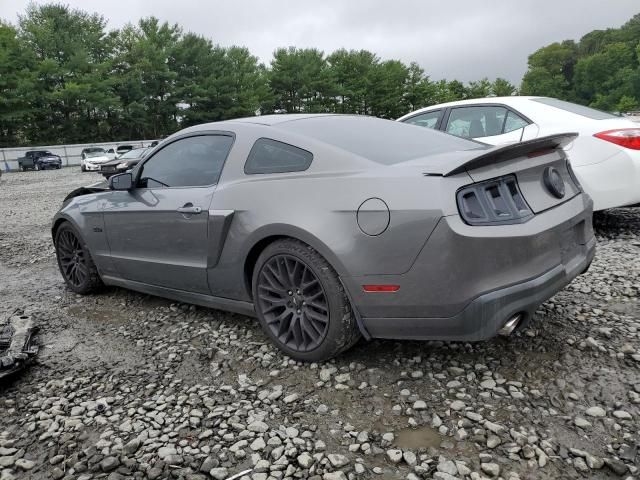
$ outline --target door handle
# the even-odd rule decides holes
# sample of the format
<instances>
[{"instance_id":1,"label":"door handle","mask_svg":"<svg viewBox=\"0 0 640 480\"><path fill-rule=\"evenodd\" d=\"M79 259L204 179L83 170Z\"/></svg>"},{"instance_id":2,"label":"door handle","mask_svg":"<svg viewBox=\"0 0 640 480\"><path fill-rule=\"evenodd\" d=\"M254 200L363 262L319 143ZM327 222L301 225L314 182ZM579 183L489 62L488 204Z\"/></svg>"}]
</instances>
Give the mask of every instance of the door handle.
<instances>
[{"instance_id":1,"label":"door handle","mask_svg":"<svg viewBox=\"0 0 640 480\"><path fill-rule=\"evenodd\" d=\"M184 207L178 207L177 212L184 214L199 214L203 211L201 207L196 207L189 203L182 206Z\"/></svg>"}]
</instances>

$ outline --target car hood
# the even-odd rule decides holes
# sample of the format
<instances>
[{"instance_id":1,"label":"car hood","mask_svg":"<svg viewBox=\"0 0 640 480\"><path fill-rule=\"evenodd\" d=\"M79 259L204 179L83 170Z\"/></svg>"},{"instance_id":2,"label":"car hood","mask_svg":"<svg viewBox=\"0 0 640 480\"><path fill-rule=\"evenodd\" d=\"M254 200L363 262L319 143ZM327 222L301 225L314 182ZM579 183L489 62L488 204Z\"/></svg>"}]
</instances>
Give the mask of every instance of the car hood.
<instances>
[{"instance_id":1,"label":"car hood","mask_svg":"<svg viewBox=\"0 0 640 480\"><path fill-rule=\"evenodd\" d=\"M66 204L70 200L75 197L96 193L109 190L109 187L107 181L101 181L94 184L78 188L70 192L63 200L63 204Z\"/></svg>"},{"instance_id":2,"label":"car hood","mask_svg":"<svg viewBox=\"0 0 640 480\"><path fill-rule=\"evenodd\" d=\"M123 161L127 161L125 160L116 159L112 159L102 164L106 166L117 165Z\"/></svg>"},{"instance_id":3,"label":"car hood","mask_svg":"<svg viewBox=\"0 0 640 480\"><path fill-rule=\"evenodd\" d=\"M105 156L96 156L92 157L88 157L84 160L92 163L105 163L111 160L109 157Z\"/></svg>"}]
</instances>

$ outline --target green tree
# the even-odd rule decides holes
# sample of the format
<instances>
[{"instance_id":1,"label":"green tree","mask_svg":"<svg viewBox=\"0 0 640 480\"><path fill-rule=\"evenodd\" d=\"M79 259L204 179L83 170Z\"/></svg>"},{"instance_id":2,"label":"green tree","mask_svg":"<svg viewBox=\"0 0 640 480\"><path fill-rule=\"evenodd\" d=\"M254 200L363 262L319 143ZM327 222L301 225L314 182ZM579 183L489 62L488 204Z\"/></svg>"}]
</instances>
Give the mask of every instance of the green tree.
<instances>
[{"instance_id":1,"label":"green tree","mask_svg":"<svg viewBox=\"0 0 640 480\"><path fill-rule=\"evenodd\" d=\"M430 81L428 76L426 76L424 71L416 62L411 62L407 70L407 79L405 85L405 93L404 98L407 110L411 111L428 106L432 105L436 103L436 87L434 83Z\"/></svg>"},{"instance_id":2,"label":"green tree","mask_svg":"<svg viewBox=\"0 0 640 480\"><path fill-rule=\"evenodd\" d=\"M492 92L492 85L490 81L486 78L476 81L471 81L465 89L465 98L473 99L474 98L481 98L488 97Z\"/></svg>"},{"instance_id":3,"label":"green tree","mask_svg":"<svg viewBox=\"0 0 640 480\"><path fill-rule=\"evenodd\" d=\"M408 77L408 69L401 61L395 60L389 60L380 63L375 66L371 73L370 94L370 114L382 118L394 119L408 112L404 97L405 92L404 88Z\"/></svg>"},{"instance_id":4,"label":"green tree","mask_svg":"<svg viewBox=\"0 0 640 480\"><path fill-rule=\"evenodd\" d=\"M621 79L616 76L619 71L630 68L632 70L637 68L636 52L624 43L614 43L606 46L602 52L578 59L575 68L575 74L573 80L575 96L584 103L589 104L593 102L597 95L607 95L621 86L619 80L625 80L627 74ZM631 70L625 70L628 74Z\"/></svg>"},{"instance_id":5,"label":"green tree","mask_svg":"<svg viewBox=\"0 0 640 480\"><path fill-rule=\"evenodd\" d=\"M73 9L61 4L48 4L42 5L30 4L25 15L19 17L19 38L34 55L33 70L35 81L32 96L33 111L26 135L32 140L39 143L88 141L102 138L109 135L109 128L106 122L107 110L117 105L117 98L113 95L109 73L111 69L111 57L113 46L113 36L105 32L106 22L102 16Z\"/></svg>"},{"instance_id":6,"label":"green tree","mask_svg":"<svg viewBox=\"0 0 640 480\"><path fill-rule=\"evenodd\" d=\"M529 56L528 62L529 68L522 81L521 92L526 95L536 95L567 98L570 89L573 72L577 57L577 47L574 41L565 41L561 43L554 43L538 50Z\"/></svg>"},{"instance_id":7,"label":"green tree","mask_svg":"<svg viewBox=\"0 0 640 480\"><path fill-rule=\"evenodd\" d=\"M517 93L517 88L507 80L503 78L496 78L491 86L491 93L498 97L509 96L513 95Z\"/></svg>"},{"instance_id":8,"label":"green tree","mask_svg":"<svg viewBox=\"0 0 640 480\"><path fill-rule=\"evenodd\" d=\"M306 112L325 112L328 99L335 90L324 53L316 49L298 49L294 47L276 49L271 64L271 71L269 75L269 84L274 96L275 109L289 113Z\"/></svg>"},{"instance_id":9,"label":"green tree","mask_svg":"<svg viewBox=\"0 0 640 480\"><path fill-rule=\"evenodd\" d=\"M33 78L31 71L33 64L33 58L17 36L16 30L11 26L0 22L0 147L8 147L23 143L26 139L25 127L32 112L30 102L30 98L33 87Z\"/></svg>"},{"instance_id":10,"label":"green tree","mask_svg":"<svg viewBox=\"0 0 640 480\"><path fill-rule=\"evenodd\" d=\"M377 56L371 52L364 50L359 51L340 49L328 56L327 61L330 77L334 91L332 111L344 113L369 114L371 106L370 89L372 79L372 72L379 62Z\"/></svg>"}]
</instances>

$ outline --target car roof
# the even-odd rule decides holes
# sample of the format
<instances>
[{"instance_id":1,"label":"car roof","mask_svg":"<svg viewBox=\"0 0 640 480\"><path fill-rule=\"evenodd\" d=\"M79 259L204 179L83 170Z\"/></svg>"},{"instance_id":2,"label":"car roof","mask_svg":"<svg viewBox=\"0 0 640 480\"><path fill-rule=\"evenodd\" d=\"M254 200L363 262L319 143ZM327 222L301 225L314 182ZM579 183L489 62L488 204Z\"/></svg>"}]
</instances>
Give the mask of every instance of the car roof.
<instances>
[{"instance_id":1,"label":"car roof","mask_svg":"<svg viewBox=\"0 0 640 480\"><path fill-rule=\"evenodd\" d=\"M261 116L247 117L229 120L229 122L238 123L250 123L271 126L287 122L303 120L313 118L335 116L340 116L340 114L270 114Z\"/></svg>"},{"instance_id":2,"label":"car roof","mask_svg":"<svg viewBox=\"0 0 640 480\"><path fill-rule=\"evenodd\" d=\"M347 114L276 114L215 122L193 126L172 135L169 139L183 135L211 131L240 133L244 131L252 131L253 138L268 137L306 149L311 149L315 155L321 151L341 152L341 154L383 165L388 165L419 157L427 157L443 151L459 151L486 148L484 144L416 126L400 124L394 121L371 116ZM399 143L405 147L399 148Z\"/></svg>"},{"instance_id":3,"label":"car roof","mask_svg":"<svg viewBox=\"0 0 640 480\"><path fill-rule=\"evenodd\" d=\"M487 97L455 101L428 106L408 113L397 120L401 120L421 113L450 107L480 104L491 104L495 103L515 106L534 99L540 98L544 98L546 97L534 96L505 96L501 97Z\"/></svg>"}]
</instances>

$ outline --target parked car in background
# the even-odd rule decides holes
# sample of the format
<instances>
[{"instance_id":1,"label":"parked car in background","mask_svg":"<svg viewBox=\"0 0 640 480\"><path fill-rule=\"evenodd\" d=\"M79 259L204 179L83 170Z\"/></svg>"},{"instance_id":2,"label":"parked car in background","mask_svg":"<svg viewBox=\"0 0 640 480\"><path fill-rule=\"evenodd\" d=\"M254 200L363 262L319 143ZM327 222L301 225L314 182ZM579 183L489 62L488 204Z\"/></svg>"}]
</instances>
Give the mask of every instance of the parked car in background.
<instances>
[{"instance_id":1,"label":"parked car in background","mask_svg":"<svg viewBox=\"0 0 640 480\"><path fill-rule=\"evenodd\" d=\"M363 335L368 338L484 340L498 333L506 335L525 324L536 308L586 269L594 256L595 242L591 222L592 202L572 177L563 146L574 139L574 134L560 134L497 148L423 128L366 116L297 114L264 116L195 126L174 134L151 152L133 170L69 194L53 221L52 232L61 274L70 290L83 295L95 291L104 283L200 305L257 316L270 341L296 360L322 361L351 347Z\"/></svg>"},{"instance_id":2,"label":"parked car in background","mask_svg":"<svg viewBox=\"0 0 640 480\"><path fill-rule=\"evenodd\" d=\"M81 158L81 162L80 164L82 172L91 171L99 171L102 164L103 164L112 160L107 154L104 150L101 151L94 151L85 153L85 158Z\"/></svg>"},{"instance_id":3,"label":"parked car in background","mask_svg":"<svg viewBox=\"0 0 640 480\"><path fill-rule=\"evenodd\" d=\"M131 145L119 145L116 149L116 157L133 149L134 147Z\"/></svg>"},{"instance_id":4,"label":"parked car in background","mask_svg":"<svg viewBox=\"0 0 640 480\"><path fill-rule=\"evenodd\" d=\"M116 159L102 164L100 168L100 173L107 178L109 178L115 174L124 172L136 166L150 148L148 146L143 148L139 148L133 149L121 155Z\"/></svg>"},{"instance_id":5,"label":"parked car in background","mask_svg":"<svg viewBox=\"0 0 640 480\"><path fill-rule=\"evenodd\" d=\"M503 145L557 133L571 131L579 133L579 137L566 147L575 174L587 193L594 199L594 211L640 204L640 126L629 119L553 98L539 97L513 96L467 100L431 106L412 112L402 117L397 121L439 130L462 137L474 139L492 145Z\"/></svg>"},{"instance_id":6,"label":"parked car in background","mask_svg":"<svg viewBox=\"0 0 640 480\"><path fill-rule=\"evenodd\" d=\"M106 153L106 150L102 147L88 147L81 150L81 159L85 159L89 153Z\"/></svg>"},{"instance_id":7,"label":"parked car in background","mask_svg":"<svg viewBox=\"0 0 640 480\"><path fill-rule=\"evenodd\" d=\"M17 159L19 167L22 171L31 170L60 169L62 165L62 160L60 156L54 154L47 150L37 150L33 151L27 151L24 157Z\"/></svg>"},{"instance_id":8,"label":"parked car in background","mask_svg":"<svg viewBox=\"0 0 640 480\"><path fill-rule=\"evenodd\" d=\"M98 153L103 154L109 158L113 160L116 156L115 149L111 147L110 148L100 147L86 147L81 152L81 159L83 160L87 158L87 154L92 153Z\"/></svg>"}]
</instances>

